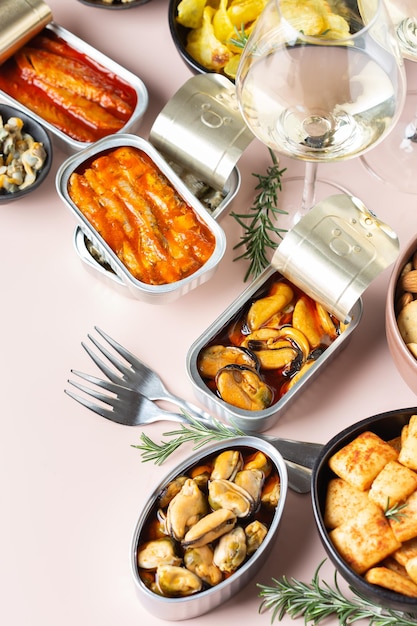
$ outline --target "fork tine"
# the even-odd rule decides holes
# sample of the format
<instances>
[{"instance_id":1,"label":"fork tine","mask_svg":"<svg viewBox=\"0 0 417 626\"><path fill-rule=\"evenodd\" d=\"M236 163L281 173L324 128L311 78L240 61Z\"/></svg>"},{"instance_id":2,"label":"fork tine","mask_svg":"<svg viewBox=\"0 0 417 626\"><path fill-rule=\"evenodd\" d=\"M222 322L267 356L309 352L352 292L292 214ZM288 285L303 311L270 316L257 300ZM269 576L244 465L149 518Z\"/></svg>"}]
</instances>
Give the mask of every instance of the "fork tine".
<instances>
[{"instance_id":1,"label":"fork tine","mask_svg":"<svg viewBox=\"0 0 417 626\"><path fill-rule=\"evenodd\" d=\"M89 374L76 370L72 369L71 372L78 376L86 381L96 385L118 396L123 395L135 393L128 387L122 385L118 383L114 383L113 381L105 380Z\"/></svg>"},{"instance_id":2,"label":"fork tine","mask_svg":"<svg viewBox=\"0 0 417 626\"><path fill-rule=\"evenodd\" d=\"M123 378L128 378L129 374L133 369L129 366L123 364L121 360L117 358L95 339L92 335L88 334L88 337L95 346L122 375ZM111 379L114 382L120 381L120 377L98 358L87 345L82 342L82 345L92 359L103 373Z\"/></svg>"},{"instance_id":3,"label":"fork tine","mask_svg":"<svg viewBox=\"0 0 417 626\"><path fill-rule=\"evenodd\" d=\"M117 416L111 409L107 409L91 402L85 398L79 395L72 392L71 390L65 389L64 392L76 401L97 414L103 417L112 421L118 421ZM72 381L68 380L69 383L73 385L77 387L79 386Z\"/></svg>"},{"instance_id":4,"label":"fork tine","mask_svg":"<svg viewBox=\"0 0 417 626\"><path fill-rule=\"evenodd\" d=\"M132 353L108 335L102 330L95 325L95 330L112 346L114 350L120 354L134 369L144 369L142 368L150 369Z\"/></svg>"},{"instance_id":5,"label":"fork tine","mask_svg":"<svg viewBox=\"0 0 417 626\"><path fill-rule=\"evenodd\" d=\"M118 364L112 357L109 353L105 355L109 360L112 360L113 365L118 368L122 375L120 376L94 353L88 345L83 342L81 342L82 347L86 350L87 353L96 365L107 377L110 380L114 383L123 382L124 378L122 373ZM104 348L103 349L95 342L93 338L88 335L90 339L104 355Z\"/></svg>"}]
</instances>

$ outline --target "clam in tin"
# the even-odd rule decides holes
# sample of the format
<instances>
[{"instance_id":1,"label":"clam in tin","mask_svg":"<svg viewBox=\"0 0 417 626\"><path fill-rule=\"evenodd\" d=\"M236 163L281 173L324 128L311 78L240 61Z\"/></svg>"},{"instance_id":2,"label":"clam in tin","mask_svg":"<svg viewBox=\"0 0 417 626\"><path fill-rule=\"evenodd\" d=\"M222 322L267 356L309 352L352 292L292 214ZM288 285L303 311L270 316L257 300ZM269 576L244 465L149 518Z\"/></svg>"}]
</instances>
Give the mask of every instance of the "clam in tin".
<instances>
[{"instance_id":1,"label":"clam in tin","mask_svg":"<svg viewBox=\"0 0 417 626\"><path fill-rule=\"evenodd\" d=\"M171 621L181 621L207 613L233 597L253 580L268 558L278 537L281 518L284 510L288 487L287 471L281 455L268 442L254 437L244 436L210 444L195 452L176 467L154 488L145 505L141 506L131 542L130 559L131 570L138 597L145 609L158 618ZM233 538L234 549L229 558L221 540L227 541L227 529L222 530L221 523L217 525L219 531L214 538L214 526L210 524L210 515L201 515L200 524L195 523L190 530L194 537L179 535L179 526L175 521L181 514L181 502L178 498L173 505L163 502L161 495L171 491L166 488L178 483L184 476L195 476L188 481L200 485L199 499L205 498L204 475L196 469L204 464L205 468L211 467L217 458L224 458L230 451L234 459L238 453L243 462L250 458L256 461L258 455L266 460L268 467L259 486L265 497L247 513L240 508L234 512L225 508L216 513L226 513L224 524L229 524L230 533L236 533ZM153 563L142 557L141 549L149 539L151 526L155 529L155 514L158 509L167 516L166 534L162 539L163 543L175 542L177 549L174 568L177 578L175 582L164 575L171 569L161 564L158 572L158 549L149 550ZM249 526L258 523L266 528L261 540L251 545ZM200 577L193 574L193 547L202 558L198 571ZM214 564L207 563L207 571L203 566L207 562L206 552L216 552L216 548L222 554L214 556ZM230 480L222 477L216 472L217 479L210 482L223 488ZM221 496L219 488L210 500L215 508ZM246 540L241 541L243 550L236 550L236 538L243 534ZM212 541L210 546L201 539L201 529ZM231 479L232 484L242 493L236 478ZM276 499L267 498L267 492L276 494ZM194 589L194 593L184 593L185 589ZM186 485L187 493L191 492L191 487ZM184 562L179 558L182 552L184 556ZM186 582L181 586L182 575ZM217 575L213 580L213 569ZM192 501L192 496L186 499Z\"/></svg>"},{"instance_id":2,"label":"clam in tin","mask_svg":"<svg viewBox=\"0 0 417 626\"><path fill-rule=\"evenodd\" d=\"M124 285L132 297L150 303L167 303L176 299L210 279L218 267L226 248L226 235L218 224L206 211L155 148L147 141L137 136L128 134L117 134L101 140L70 157L62 164L57 173L56 184L58 194L77 219L79 227L117 277L117 282ZM100 205L107 202L119 231L105 219L106 211L99 215L90 209L96 205L89 195L97 192L97 185L101 186ZM136 211L146 219L135 219L126 226L124 200L127 193L129 203L135 203ZM108 166L120 187L116 196L108 189L102 193L108 178ZM129 235L141 238L145 247L129 244ZM153 198L159 193L164 196L160 203L162 211ZM184 245L184 241L192 241L192 245Z\"/></svg>"},{"instance_id":3,"label":"clam in tin","mask_svg":"<svg viewBox=\"0 0 417 626\"><path fill-rule=\"evenodd\" d=\"M391 228L376 218L356 197L340 194L320 202L288 232L274 254L271 265L211 324L191 346L187 355L187 371L198 400L220 419L250 433L265 431L273 425L302 391L346 345L361 319L363 308L361 294L377 275L397 257L399 247L398 238Z\"/></svg>"},{"instance_id":4,"label":"clam in tin","mask_svg":"<svg viewBox=\"0 0 417 626\"><path fill-rule=\"evenodd\" d=\"M148 90L141 79L63 27L52 21L27 41L22 32L21 47L14 43L14 53L0 66L0 100L20 109L47 129L55 145L68 154L79 151L102 137L117 133L132 133L138 130L148 106ZM33 74L34 78L26 86L25 77ZM36 87L32 84L36 78ZM55 59L51 65L50 58Z\"/></svg>"}]
</instances>

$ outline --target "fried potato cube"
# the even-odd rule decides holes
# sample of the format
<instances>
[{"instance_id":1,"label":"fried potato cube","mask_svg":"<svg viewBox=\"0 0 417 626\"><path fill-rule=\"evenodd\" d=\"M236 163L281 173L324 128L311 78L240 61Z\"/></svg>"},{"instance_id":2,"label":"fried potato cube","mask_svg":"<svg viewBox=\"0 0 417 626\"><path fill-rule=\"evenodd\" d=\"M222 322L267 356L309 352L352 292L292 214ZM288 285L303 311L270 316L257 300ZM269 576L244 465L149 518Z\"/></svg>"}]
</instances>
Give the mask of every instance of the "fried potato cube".
<instances>
[{"instance_id":1,"label":"fried potato cube","mask_svg":"<svg viewBox=\"0 0 417 626\"><path fill-rule=\"evenodd\" d=\"M417 537L417 491L414 491L404 502L404 507L401 511L401 515L398 516L389 520L392 530L396 538L400 542L404 542Z\"/></svg>"},{"instance_id":2,"label":"fried potato cube","mask_svg":"<svg viewBox=\"0 0 417 626\"><path fill-rule=\"evenodd\" d=\"M417 473L406 467L397 461L390 461L384 467L374 480L369 491L369 498L384 510L403 501L417 489Z\"/></svg>"},{"instance_id":3,"label":"fried potato cube","mask_svg":"<svg viewBox=\"0 0 417 626\"><path fill-rule=\"evenodd\" d=\"M413 581L413 582L417 584L417 556L414 556L414 557L410 559L406 562L405 567L407 573Z\"/></svg>"},{"instance_id":4,"label":"fried potato cube","mask_svg":"<svg viewBox=\"0 0 417 626\"><path fill-rule=\"evenodd\" d=\"M327 529L332 529L342 524L350 518L355 516L357 512L369 504L368 493L360 490L350 484L346 481L340 478L335 478L329 481L327 490L324 514L324 522Z\"/></svg>"},{"instance_id":5,"label":"fried potato cube","mask_svg":"<svg viewBox=\"0 0 417 626\"><path fill-rule=\"evenodd\" d=\"M404 566L395 560L393 556L390 556L385 559L384 560L380 565L389 569L407 578L408 578L408 575Z\"/></svg>"},{"instance_id":6,"label":"fried potato cube","mask_svg":"<svg viewBox=\"0 0 417 626\"><path fill-rule=\"evenodd\" d=\"M410 559L417 557L417 537L409 540L402 543L401 547L393 553L393 557L397 562L403 566L405 566L405 563Z\"/></svg>"},{"instance_id":7,"label":"fried potato cube","mask_svg":"<svg viewBox=\"0 0 417 626\"><path fill-rule=\"evenodd\" d=\"M370 568L376 565L400 548L401 544L395 537L388 521L381 509L375 504L370 501L367 507L358 512L356 516L329 532L330 538L338 551L352 569L359 574L363 574Z\"/></svg>"},{"instance_id":8,"label":"fried potato cube","mask_svg":"<svg viewBox=\"0 0 417 626\"><path fill-rule=\"evenodd\" d=\"M333 455L329 460L329 465L336 475L344 479L352 485L363 491L368 490L376 477L383 468L389 461L396 460L398 456L398 452L391 446L377 435L369 431L365 431Z\"/></svg>"},{"instance_id":9,"label":"fried potato cube","mask_svg":"<svg viewBox=\"0 0 417 626\"><path fill-rule=\"evenodd\" d=\"M404 437L399 455L399 460L402 464L411 469L417 470L417 415L410 416L411 417Z\"/></svg>"},{"instance_id":10,"label":"fried potato cube","mask_svg":"<svg viewBox=\"0 0 417 626\"><path fill-rule=\"evenodd\" d=\"M417 584L410 579L386 567L375 567L368 570L365 575L365 580L371 583L410 597L417 597Z\"/></svg>"}]
</instances>

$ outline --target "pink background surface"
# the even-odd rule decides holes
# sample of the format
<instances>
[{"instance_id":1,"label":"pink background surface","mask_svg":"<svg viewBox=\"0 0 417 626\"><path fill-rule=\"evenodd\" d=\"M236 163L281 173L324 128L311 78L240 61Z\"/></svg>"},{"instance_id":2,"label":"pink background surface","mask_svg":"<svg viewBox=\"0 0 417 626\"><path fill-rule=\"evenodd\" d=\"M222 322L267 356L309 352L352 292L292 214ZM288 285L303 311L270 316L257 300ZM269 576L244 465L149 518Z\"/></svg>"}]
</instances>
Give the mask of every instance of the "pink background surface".
<instances>
[{"instance_id":1,"label":"pink background surface","mask_svg":"<svg viewBox=\"0 0 417 626\"><path fill-rule=\"evenodd\" d=\"M57 197L54 176L65 155L56 149L50 177L36 193L21 202L0 207L1 302L0 319L2 331L0 369L1 392L0 477L2 500L0 519L0 620L9 626L63 626L89 624L134 626L145 621L151 626L163 622L141 608L129 568L130 541L139 511L156 482L187 453L182 449L162 467L142 463L140 453L130 446L138 443L141 431L108 422L80 406L63 393L71 368L98 373L79 343L98 325L159 372L169 388L191 401L195 398L185 370L186 352L193 341L244 289L245 262L233 262L241 230L229 215L220 220L228 239L227 252L214 279L170 305L147 305L113 291L86 271L73 250L74 218ZM385 340L384 315L386 293L391 267L376 279L363 296L364 316L348 347L281 418L269 434L325 442L349 424L379 412L417 405L417 400L396 371ZM116 12L87 7L74 0L49 0L55 21L141 77L149 91L150 105L139 133L146 138L158 111L191 75L176 52L169 33L166 0L154 0L142 7ZM244 591L212 613L190 620L189 624L236 623L243 625L270 624L270 613L258 615L260 601L256 582L267 584L284 574L309 581L325 555L314 525L310 498L289 493L278 542L266 565ZM397 231L403 248L417 230L417 196L402 194L372 177L358 159L342 164L321 166L327 177L345 185ZM239 162L243 183L232 209L242 211L252 204L254 193L253 172L263 172L270 159L264 147L255 140ZM148 435L158 440L172 426L162 422L145 428ZM290 176L303 172L303 164L282 160ZM410 88L417 85L417 66L406 65ZM327 561L321 572L330 584L333 579L333 568ZM288 616L282 623L293 623Z\"/></svg>"}]
</instances>

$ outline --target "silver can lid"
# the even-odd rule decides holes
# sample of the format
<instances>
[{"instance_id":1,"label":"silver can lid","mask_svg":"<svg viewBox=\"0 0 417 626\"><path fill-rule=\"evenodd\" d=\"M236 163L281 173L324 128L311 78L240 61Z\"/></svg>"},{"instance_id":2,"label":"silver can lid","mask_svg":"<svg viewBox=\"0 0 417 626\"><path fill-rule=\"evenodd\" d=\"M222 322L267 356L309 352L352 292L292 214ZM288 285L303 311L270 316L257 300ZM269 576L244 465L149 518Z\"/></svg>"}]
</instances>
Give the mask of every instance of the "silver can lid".
<instances>
[{"instance_id":1,"label":"silver can lid","mask_svg":"<svg viewBox=\"0 0 417 626\"><path fill-rule=\"evenodd\" d=\"M353 306L365 290L379 273L395 261L399 251L399 241L397 235L389 226L378 219L358 198L345 194L337 194L319 202L287 233L275 252L271 264L291 281L316 300L341 321L349 322L351 318L349 314Z\"/></svg>"},{"instance_id":2,"label":"silver can lid","mask_svg":"<svg viewBox=\"0 0 417 626\"><path fill-rule=\"evenodd\" d=\"M223 75L213 73L193 76L173 96L159 114L150 131L149 141L165 156L187 168L214 189L222 191L242 153L255 137L246 125L240 113L236 97L235 85Z\"/></svg>"},{"instance_id":3,"label":"silver can lid","mask_svg":"<svg viewBox=\"0 0 417 626\"><path fill-rule=\"evenodd\" d=\"M42 0L2 0L0 7L0 65L4 62L33 37L41 31L48 23L52 21L52 12L49 6Z\"/></svg>"}]
</instances>

